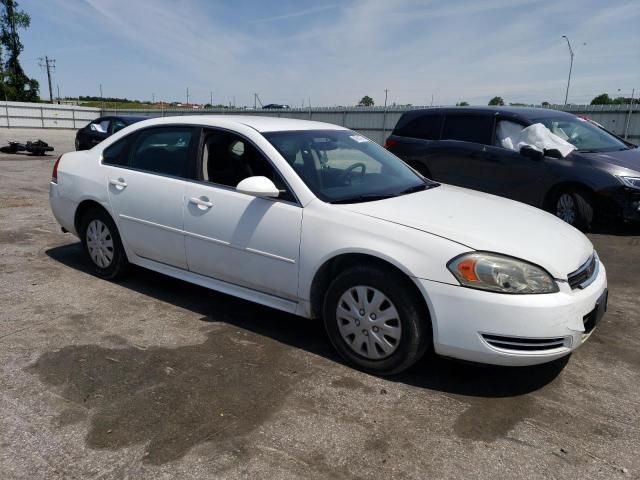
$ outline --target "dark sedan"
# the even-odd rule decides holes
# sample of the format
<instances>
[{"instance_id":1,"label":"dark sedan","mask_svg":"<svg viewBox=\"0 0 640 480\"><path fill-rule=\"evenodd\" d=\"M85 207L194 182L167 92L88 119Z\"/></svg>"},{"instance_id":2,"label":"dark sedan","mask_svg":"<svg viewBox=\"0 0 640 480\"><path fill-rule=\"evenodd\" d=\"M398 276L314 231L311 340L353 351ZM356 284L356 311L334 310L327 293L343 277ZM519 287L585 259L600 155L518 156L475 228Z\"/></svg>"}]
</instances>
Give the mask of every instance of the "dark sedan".
<instances>
[{"instance_id":1,"label":"dark sedan","mask_svg":"<svg viewBox=\"0 0 640 480\"><path fill-rule=\"evenodd\" d=\"M143 116L105 116L94 120L77 132L75 142L75 146L76 150L86 150L91 148L116 132L132 124L150 118Z\"/></svg>"},{"instance_id":2,"label":"dark sedan","mask_svg":"<svg viewBox=\"0 0 640 480\"><path fill-rule=\"evenodd\" d=\"M441 182L491 193L523 202L550 211L577 228L588 230L594 218L601 216L613 216L628 221L640 221L640 149L587 120L565 112L532 108L451 107L408 111L402 116L385 146L425 176ZM556 150L538 151L526 146L507 148L500 133L504 131L517 131L540 122L556 136L577 148L564 157Z\"/></svg>"}]
</instances>

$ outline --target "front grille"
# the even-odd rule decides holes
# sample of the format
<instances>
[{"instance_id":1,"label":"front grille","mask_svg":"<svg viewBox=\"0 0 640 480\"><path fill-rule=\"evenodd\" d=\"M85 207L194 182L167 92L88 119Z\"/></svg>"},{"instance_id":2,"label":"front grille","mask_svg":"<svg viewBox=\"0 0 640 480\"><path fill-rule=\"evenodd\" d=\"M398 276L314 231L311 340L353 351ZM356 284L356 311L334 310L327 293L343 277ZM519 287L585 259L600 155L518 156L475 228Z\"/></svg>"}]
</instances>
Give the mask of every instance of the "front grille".
<instances>
[{"instance_id":1,"label":"front grille","mask_svg":"<svg viewBox=\"0 0 640 480\"><path fill-rule=\"evenodd\" d=\"M584 288L592 279L596 273L597 269L597 258L594 252L591 256L588 261L584 264L577 270L573 272L568 275L568 282L571 288L571 289L575 289Z\"/></svg>"},{"instance_id":2,"label":"front grille","mask_svg":"<svg viewBox=\"0 0 640 480\"><path fill-rule=\"evenodd\" d=\"M530 338L512 337L486 334L482 334L483 339L491 346L505 350L520 351L545 351L560 348L567 346L565 338L558 337L556 338Z\"/></svg>"}]
</instances>

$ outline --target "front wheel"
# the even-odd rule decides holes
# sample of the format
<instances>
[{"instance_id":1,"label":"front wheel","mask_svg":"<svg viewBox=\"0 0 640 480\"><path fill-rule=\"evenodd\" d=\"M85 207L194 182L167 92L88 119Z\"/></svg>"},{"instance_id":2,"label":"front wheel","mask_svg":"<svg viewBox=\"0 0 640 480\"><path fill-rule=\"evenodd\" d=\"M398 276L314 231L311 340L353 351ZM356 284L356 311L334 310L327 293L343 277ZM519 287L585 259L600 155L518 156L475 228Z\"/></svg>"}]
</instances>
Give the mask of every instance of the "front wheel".
<instances>
[{"instance_id":1,"label":"front wheel","mask_svg":"<svg viewBox=\"0 0 640 480\"><path fill-rule=\"evenodd\" d=\"M559 218L582 231L588 231L593 220L594 211L589 196L585 193L578 190L569 190L561 192L557 197L555 204L555 213Z\"/></svg>"},{"instance_id":2,"label":"front wheel","mask_svg":"<svg viewBox=\"0 0 640 480\"><path fill-rule=\"evenodd\" d=\"M431 325L425 306L407 278L391 270L368 267L355 267L341 273L330 285L325 297L323 312L323 318L328 335L335 348L344 359L361 369L379 375L389 375L401 372L411 366L421 358L431 344Z\"/></svg>"}]
</instances>

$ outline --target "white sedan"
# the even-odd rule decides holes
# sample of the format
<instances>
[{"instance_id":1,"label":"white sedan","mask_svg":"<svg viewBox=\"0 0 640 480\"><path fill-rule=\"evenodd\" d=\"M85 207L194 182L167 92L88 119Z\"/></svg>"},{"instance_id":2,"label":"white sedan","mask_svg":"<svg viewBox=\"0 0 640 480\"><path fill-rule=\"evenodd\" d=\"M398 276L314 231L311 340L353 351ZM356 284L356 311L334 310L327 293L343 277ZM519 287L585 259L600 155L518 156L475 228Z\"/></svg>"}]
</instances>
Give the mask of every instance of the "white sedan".
<instances>
[{"instance_id":1,"label":"white sedan","mask_svg":"<svg viewBox=\"0 0 640 480\"><path fill-rule=\"evenodd\" d=\"M361 369L379 374L393 374L408 368L429 350L448 357L499 365L528 365L547 362L569 354L584 342L606 310L607 284L605 269L587 237L550 214L523 204L474 191L443 185L423 178L391 153L353 131L331 124L265 117L191 116L146 120L125 128L88 151L65 153L55 164L49 193L52 210L63 230L78 235L97 275L110 280L119 276L132 264L305 317L322 317L332 344L344 358Z\"/></svg>"}]
</instances>

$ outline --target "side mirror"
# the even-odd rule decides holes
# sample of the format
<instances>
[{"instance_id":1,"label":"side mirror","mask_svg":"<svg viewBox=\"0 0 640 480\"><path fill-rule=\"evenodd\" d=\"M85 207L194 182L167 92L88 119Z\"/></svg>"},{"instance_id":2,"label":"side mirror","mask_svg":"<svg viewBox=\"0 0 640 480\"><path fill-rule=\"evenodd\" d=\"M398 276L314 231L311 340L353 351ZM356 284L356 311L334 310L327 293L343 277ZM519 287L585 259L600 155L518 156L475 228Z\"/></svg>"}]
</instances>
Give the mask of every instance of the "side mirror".
<instances>
[{"instance_id":1,"label":"side mirror","mask_svg":"<svg viewBox=\"0 0 640 480\"><path fill-rule=\"evenodd\" d=\"M236 191L246 194L259 197L267 197L276 198L279 196L280 192L273 182L265 176L253 176L244 179L236 186Z\"/></svg>"},{"instance_id":2,"label":"side mirror","mask_svg":"<svg viewBox=\"0 0 640 480\"><path fill-rule=\"evenodd\" d=\"M521 147L520 152L521 155L534 160L542 160L544 156L544 152L542 152L530 146L526 145Z\"/></svg>"}]
</instances>

